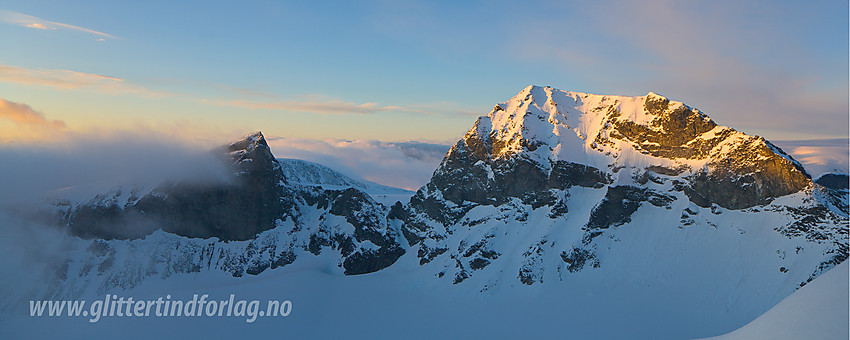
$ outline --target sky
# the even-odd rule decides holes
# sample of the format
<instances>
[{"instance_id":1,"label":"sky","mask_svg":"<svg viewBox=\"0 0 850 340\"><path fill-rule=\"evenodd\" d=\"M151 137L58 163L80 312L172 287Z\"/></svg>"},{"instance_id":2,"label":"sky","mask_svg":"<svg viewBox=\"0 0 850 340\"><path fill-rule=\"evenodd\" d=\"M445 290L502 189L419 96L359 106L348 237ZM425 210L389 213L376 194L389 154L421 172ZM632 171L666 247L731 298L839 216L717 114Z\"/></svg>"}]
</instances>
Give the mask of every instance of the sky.
<instances>
[{"instance_id":1,"label":"sky","mask_svg":"<svg viewBox=\"0 0 850 340\"><path fill-rule=\"evenodd\" d=\"M652 91L701 109L719 123L774 140L846 138L848 134L848 5L847 1L645 1L453 2L368 1L348 2L262 1L69 1L5 0L0 8L0 143L40 143L68 135L86 135L119 131L149 131L199 141L219 141L257 130L278 138L404 141L452 143L495 104L507 100L528 84L549 85L563 90L637 96Z\"/></svg>"}]
</instances>

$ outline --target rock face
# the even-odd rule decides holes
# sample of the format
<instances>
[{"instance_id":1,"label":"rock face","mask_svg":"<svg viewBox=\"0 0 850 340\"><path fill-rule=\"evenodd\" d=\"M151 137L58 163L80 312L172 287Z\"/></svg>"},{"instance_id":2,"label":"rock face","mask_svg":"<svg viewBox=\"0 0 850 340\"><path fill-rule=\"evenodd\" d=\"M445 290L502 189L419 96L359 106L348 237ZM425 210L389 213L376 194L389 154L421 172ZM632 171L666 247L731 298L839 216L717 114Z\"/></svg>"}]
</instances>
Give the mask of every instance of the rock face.
<instances>
[{"instance_id":1,"label":"rock face","mask_svg":"<svg viewBox=\"0 0 850 340\"><path fill-rule=\"evenodd\" d=\"M801 165L769 141L719 125L698 110L653 93L638 97L606 96L562 91L547 87L529 86L511 99L495 106L487 116L481 116L465 136L450 149L429 183L422 187L406 205L394 205L389 218L402 224L402 233L419 260L420 264L456 284L481 276L474 284L485 290L514 281L531 285L547 280L564 280L571 273L607 265L598 251L620 237L618 229L649 223L667 224L672 233L686 234L701 228L740 228L739 223L751 223L752 228L775 226L775 234L800 241L802 247L815 247L825 255L810 260L805 274L797 278L803 285L811 276L846 258L847 236L847 206L828 198L822 187L814 184ZM508 257L512 249L526 249Z\"/></svg>"}]
</instances>

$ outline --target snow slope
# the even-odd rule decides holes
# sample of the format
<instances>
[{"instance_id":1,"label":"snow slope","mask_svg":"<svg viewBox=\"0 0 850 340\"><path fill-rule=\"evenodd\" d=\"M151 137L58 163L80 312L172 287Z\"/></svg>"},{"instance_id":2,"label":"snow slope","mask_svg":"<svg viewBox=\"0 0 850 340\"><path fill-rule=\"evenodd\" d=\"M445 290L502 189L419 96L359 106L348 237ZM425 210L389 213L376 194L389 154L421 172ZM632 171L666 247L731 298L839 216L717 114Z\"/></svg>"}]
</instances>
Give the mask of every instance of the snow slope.
<instances>
[{"instance_id":1,"label":"snow slope","mask_svg":"<svg viewBox=\"0 0 850 340\"><path fill-rule=\"evenodd\" d=\"M848 304L850 300L848 280L850 276L849 264L844 262L816 279L809 284L797 291L757 318L743 327L732 332L712 339L770 339L774 340L789 339L850 339L850 313Z\"/></svg>"},{"instance_id":2,"label":"snow slope","mask_svg":"<svg viewBox=\"0 0 850 340\"><path fill-rule=\"evenodd\" d=\"M293 184L309 186L317 186L326 189L336 189L355 188L367 193L375 200L385 205L389 206L398 201L407 201L415 192L399 188L392 187L379 184L365 180L355 180L321 164L295 159L285 159L277 158L286 179Z\"/></svg>"}]
</instances>

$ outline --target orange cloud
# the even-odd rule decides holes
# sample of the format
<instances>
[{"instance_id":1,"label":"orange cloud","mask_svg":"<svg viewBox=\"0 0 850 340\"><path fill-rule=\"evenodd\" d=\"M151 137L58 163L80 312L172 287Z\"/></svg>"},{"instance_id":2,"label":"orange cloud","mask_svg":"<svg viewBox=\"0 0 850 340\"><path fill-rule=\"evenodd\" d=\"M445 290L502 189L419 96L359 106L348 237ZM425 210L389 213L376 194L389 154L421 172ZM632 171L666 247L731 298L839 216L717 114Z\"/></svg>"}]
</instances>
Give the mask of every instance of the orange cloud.
<instances>
[{"instance_id":1,"label":"orange cloud","mask_svg":"<svg viewBox=\"0 0 850 340\"><path fill-rule=\"evenodd\" d=\"M370 102L360 104L336 100L314 100L308 99L306 100L257 101L235 100L201 101L204 103L210 103L221 106L227 106L248 108L255 109L266 109L286 111L309 112L321 114L369 114L386 111L400 111L436 115L438 114L422 109L399 106L379 106L378 103Z\"/></svg>"},{"instance_id":2,"label":"orange cloud","mask_svg":"<svg viewBox=\"0 0 850 340\"><path fill-rule=\"evenodd\" d=\"M151 91L142 87L126 83L124 79L97 74L78 72L69 70L55 69L31 69L5 65L0 65L0 81L21 84L45 86L63 90L72 89L87 89L102 93L111 94L123 94L130 93L156 96L167 94L163 92Z\"/></svg>"},{"instance_id":3,"label":"orange cloud","mask_svg":"<svg viewBox=\"0 0 850 340\"><path fill-rule=\"evenodd\" d=\"M65 122L60 120L47 120L42 113L35 110L27 104L13 102L0 98L0 119L9 120L18 124L23 125L55 129L60 129L66 126Z\"/></svg>"},{"instance_id":4,"label":"orange cloud","mask_svg":"<svg viewBox=\"0 0 850 340\"><path fill-rule=\"evenodd\" d=\"M25 25L25 27L40 29L48 29L45 25L38 23L33 23Z\"/></svg>"}]
</instances>

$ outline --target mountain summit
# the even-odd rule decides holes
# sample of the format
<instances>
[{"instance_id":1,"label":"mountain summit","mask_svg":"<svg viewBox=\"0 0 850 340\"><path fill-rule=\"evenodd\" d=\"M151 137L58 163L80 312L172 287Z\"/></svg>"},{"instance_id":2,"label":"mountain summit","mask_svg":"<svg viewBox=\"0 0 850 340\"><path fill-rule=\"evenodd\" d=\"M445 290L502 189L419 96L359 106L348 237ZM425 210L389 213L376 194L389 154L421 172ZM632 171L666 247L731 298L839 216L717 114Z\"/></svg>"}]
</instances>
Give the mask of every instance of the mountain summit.
<instances>
[{"instance_id":1,"label":"mountain summit","mask_svg":"<svg viewBox=\"0 0 850 340\"><path fill-rule=\"evenodd\" d=\"M646 251L631 247L638 240L676 250L694 236L703 242L724 249L741 247L741 236L701 235L706 230L768 231L779 247L782 238L796 239L800 247L818 249L807 254L805 269L792 275L803 284L826 268L846 259L847 201L835 200L831 190L815 184L799 163L768 141L717 124L698 110L654 93L636 97L600 95L563 91L548 87L528 86L508 101L497 104L487 115L479 118L468 132L451 148L429 182L405 205L397 204L389 217L403 221L402 232L424 266L432 261L438 277L448 276L456 284L481 275L474 285L488 289L517 279L527 285L563 279L585 267L606 267L605 260L648 268L662 263L631 263L626 259ZM802 254L795 250L768 250L754 244L750 256L763 251L764 257L776 252ZM755 267L774 262L764 259L746 264ZM683 244L668 244L661 241L675 239ZM784 273L782 264L770 272ZM616 249L632 249L618 255ZM626 239L625 234L640 234Z\"/></svg>"},{"instance_id":2,"label":"mountain summit","mask_svg":"<svg viewBox=\"0 0 850 340\"><path fill-rule=\"evenodd\" d=\"M502 183L513 187L512 192L538 193L550 189L563 189L564 180L576 181L575 170L584 173L578 177L600 184L608 180L621 184L644 182L652 175L672 175L682 178L676 189L685 192L691 201L702 207L709 207L713 204L732 209L747 208L801 190L810 184L810 178L801 165L780 149L760 137L749 136L728 127L718 125L700 111L651 92L641 97L607 96L557 90L549 87L528 86L508 101L496 105L488 115L481 118L451 150L437 172L438 182L460 176L464 179L463 187L483 188ZM586 175L608 173L608 178L590 179ZM507 176L506 181L498 181L491 174ZM466 170L470 165L479 176L470 175ZM576 170L575 163L588 167Z\"/></svg>"}]
</instances>

